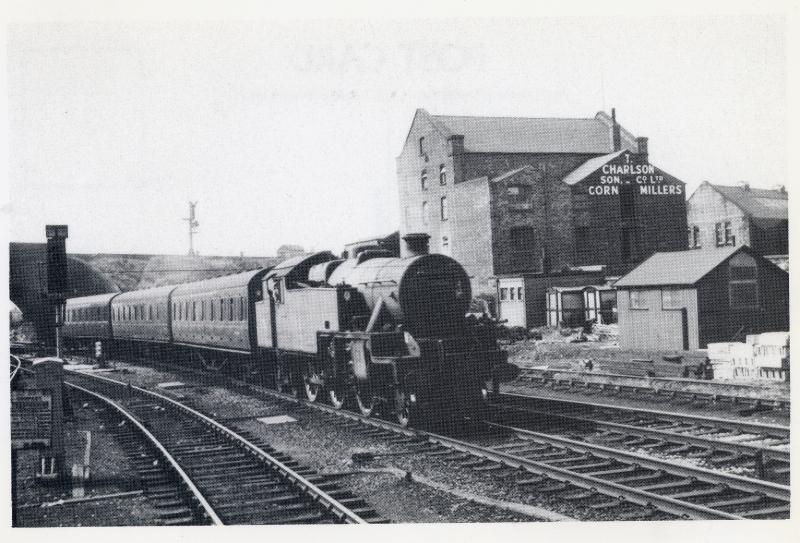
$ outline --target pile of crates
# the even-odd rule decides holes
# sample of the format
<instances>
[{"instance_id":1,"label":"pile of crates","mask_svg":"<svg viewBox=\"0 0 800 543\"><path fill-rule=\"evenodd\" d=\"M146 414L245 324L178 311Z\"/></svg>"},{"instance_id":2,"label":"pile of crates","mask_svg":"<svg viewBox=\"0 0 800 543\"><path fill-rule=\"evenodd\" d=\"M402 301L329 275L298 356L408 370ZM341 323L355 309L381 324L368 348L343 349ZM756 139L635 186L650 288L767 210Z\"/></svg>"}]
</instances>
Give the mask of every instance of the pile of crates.
<instances>
[{"instance_id":1,"label":"pile of crates","mask_svg":"<svg viewBox=\"0 0 800 543\"><path fill-rule=\"evenodd\" d=\"M770 332L760 334L748 335L745 342L715 343L709 344L707 352L714 371L714 378L719 379L765 380L789 381L789 332Z\"/></svg>"}]
</instances>

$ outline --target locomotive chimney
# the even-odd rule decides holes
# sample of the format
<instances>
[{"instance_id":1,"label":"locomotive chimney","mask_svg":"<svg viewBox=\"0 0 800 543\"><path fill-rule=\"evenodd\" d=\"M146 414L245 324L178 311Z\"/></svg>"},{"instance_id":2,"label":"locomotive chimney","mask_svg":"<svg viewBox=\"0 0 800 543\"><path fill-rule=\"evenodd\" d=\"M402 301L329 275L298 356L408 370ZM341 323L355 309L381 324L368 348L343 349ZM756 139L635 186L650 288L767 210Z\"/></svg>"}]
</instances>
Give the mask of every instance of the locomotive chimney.
<instances>
[{"instance_id":1,"label":"locomotive chimney","mask_svg":"<svg viewBox=\"0 0 800 543\"><path fill-rule=\"evenodd\" d=\"M426 233L409 233L402 238L405 242L406 256L421 256L429 253L429 243L430 235Z\"/></svg>"}]
</instances>

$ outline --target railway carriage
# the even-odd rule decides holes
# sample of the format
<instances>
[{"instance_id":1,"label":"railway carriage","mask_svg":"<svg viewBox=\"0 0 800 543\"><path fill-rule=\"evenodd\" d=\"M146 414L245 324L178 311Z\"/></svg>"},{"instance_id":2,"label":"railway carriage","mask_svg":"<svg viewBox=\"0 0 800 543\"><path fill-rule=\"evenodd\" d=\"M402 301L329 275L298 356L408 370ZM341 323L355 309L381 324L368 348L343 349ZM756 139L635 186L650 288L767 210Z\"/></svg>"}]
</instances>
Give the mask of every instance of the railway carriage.
<instances>
[{"instance_id":1,"label":"railway carriage","mask_svg":"<svg viewBox=\"0 0 800 543\"><path fill-rule=\"evenodd\" d=\"M270 269L261 269L180 285L172 291L169 303L172 317L172 334L174 344L182 348L199 362L210 369L219 370L231 361L239 361L257 354L255 307L263 301L262 278Z\"/></svg>"},{"instance_id":2,"label":"railway carriage","mask_svg":"<svg viewBox=\"0 0 800 543\"><path fill-rule=\"evenodd\" d=\"M111 304L111 321L115 349L124 349L133 354L141 352L146 356L163 351L165 346L169 345L172 340L171 326L168 301L171 293L176 287L172 285L126 292L115 297Z\"/></svg>"},{"instance_id":3,"label":"railway carriage","mask_svg":"<svg viewBox=\"0 0 800 543\"><path fill-rule=\"evenodd\" d=\"M61 332L69 346L76 346L90 343L97 340L106 341L112 339L112 329L110 319L111 304L113 299L121 293L109 293L85 297L68 299L66 303L65 318Z\"/></svg>"}]
</instances>

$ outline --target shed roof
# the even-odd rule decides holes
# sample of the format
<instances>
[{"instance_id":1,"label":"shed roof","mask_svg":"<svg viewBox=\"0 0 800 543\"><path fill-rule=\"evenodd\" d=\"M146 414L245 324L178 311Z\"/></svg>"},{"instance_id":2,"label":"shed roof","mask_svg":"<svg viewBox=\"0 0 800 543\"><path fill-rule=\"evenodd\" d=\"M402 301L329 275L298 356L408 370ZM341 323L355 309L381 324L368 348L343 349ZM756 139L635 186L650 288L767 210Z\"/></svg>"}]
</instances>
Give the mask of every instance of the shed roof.
<instances>
[{"instance_id":1,"label":"shed roof","mask_svg":"<svg viewBox=\"0 0 800 543\"><path fill-rule=\"evenodd\" d=\"M788 219L788 194L784 191L772 189L763 189L740 186L734 186L720 185L707 183L725 198L732 202L753 218L770 219Z\"/></svg>"},{"instance_id":2,"label":"shed roof","mask_svg":"<svg viewBox=\"0 0 800 543\"><path fill-rule=\"evenodd\" d=\"M735 253L746 248L744 246L702 250L697 249L671 252L660 252L654 254L616 282L615 287L662 286L667 285L693 285Z\"/></svg>"},{"instance_id":3,"label":"shed roof","mask_svg":"<svg viewBox=\"0 0 800 543\"><path fill-rule=\"evenodd\" d=\"M612 122L609 116L604 112L599 112L594 118L538 118L430 115L430 120L444 136L459 135L464 136L464 150L468 152L545 153L567 152L572 153L607 153L613 150ZM622 147L635 152L637 148L636 138L620 126Z\"/></svg>"}]
</instances>

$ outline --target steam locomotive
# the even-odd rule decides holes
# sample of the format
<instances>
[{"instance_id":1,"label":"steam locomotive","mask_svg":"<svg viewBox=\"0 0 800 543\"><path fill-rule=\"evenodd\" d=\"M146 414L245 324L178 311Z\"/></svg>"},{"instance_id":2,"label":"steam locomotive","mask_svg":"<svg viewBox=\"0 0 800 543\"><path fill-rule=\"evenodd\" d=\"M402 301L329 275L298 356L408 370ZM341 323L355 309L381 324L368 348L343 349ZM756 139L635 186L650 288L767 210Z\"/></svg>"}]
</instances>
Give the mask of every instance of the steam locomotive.
<instances>
[{"instance_id":1,"label":"steam locomotive","mask_svg":"<svg viewBox=\"0 0 800 543\"><path fill-rule=\"evenodd\" d=\"M450 257L420 251L401 259L381 250L367 250L347 259L338 259L328 251L292 258L270 268L189 283L142 290L68 299L63 335L71 345L101 341L114 350L135 351L143 349L150 355L184 357L215 371L227 367L258 369L277 389L305 396L313 402L325 398L336 409L351 405L367 416L378 410L405 425L418 417L439 414L446 417L464 415L479 409L490 385L508 369L505 352L498 348L495 326L491 322L466 317L471 299L470 280L462 266ZM415 246L414 234L405 237L411 248Z\"/></svg>"}]
</instances>

